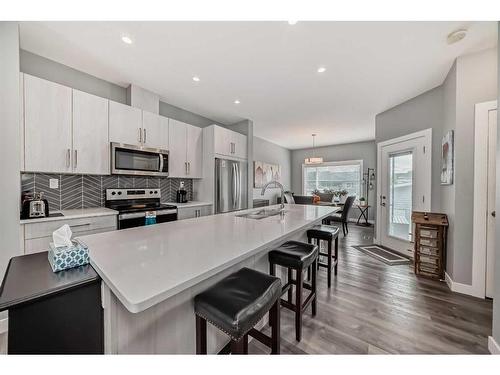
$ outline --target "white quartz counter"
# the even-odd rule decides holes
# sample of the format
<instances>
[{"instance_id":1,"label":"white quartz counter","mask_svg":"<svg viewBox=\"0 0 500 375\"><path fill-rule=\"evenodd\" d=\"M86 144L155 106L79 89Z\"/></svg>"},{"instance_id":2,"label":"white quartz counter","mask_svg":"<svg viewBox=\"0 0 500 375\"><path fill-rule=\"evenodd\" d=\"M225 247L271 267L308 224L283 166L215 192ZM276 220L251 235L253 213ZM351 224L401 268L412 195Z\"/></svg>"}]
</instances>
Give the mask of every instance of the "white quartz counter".
<instances>
[{"instance_id":1,"label":"white quartz counter","mask_svg":"<svg viewBox=\"0 0 500 375\"><path fill-rule=\"evenodd\" d=\"M118 211L103 207L98 207L94 208L72 209L58 211L54 211L54 213L62 213L64 216L50 216L45 218L27 219L20 220L20 224L29 224L43 222L63 220L84 218L91 217L107 216L114 215L118 215Z\"/></svg>"},{"instance_id":2,"label":"white quartz counter","mask_svg":"<svg viewBox=\"0 0 500 375\"><path fill-rule=\"evenodd\" d=\"M185 203L168 203L174 205L179 209L195 207L208 206L213 204L212 202L196 201L189 201Z\"/></svg>"},{"instance_id":3,"label":"white quartz counter","mask_svg":"<svg viewBox=\"0 0 500 375\"><path fill-rule=\"evenodd\" d=\"M178 221L81 237L79 238L89 246L91 264L124 306L132 313L137 313L157 304L178 293L255 254L286 237L305 230L323 218L339 210L339 207L327 207L307 205L286 205L284 219L278 215L259 220L250 219L236 216L245 212L258 211L254 209L224 214L202 217L195 220Z\"/></svg>"}]
</instances>

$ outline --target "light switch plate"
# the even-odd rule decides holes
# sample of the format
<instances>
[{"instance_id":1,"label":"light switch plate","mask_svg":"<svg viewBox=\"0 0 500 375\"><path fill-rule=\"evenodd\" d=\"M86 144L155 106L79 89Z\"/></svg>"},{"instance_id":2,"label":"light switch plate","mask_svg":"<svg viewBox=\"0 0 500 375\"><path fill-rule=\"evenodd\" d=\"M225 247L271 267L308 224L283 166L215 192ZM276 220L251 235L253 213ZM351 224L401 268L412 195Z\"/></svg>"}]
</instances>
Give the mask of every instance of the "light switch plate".
<instances>
[{"instance_id":1,"label":"light switch plate","mask_svg":"<svg viewBox=\"0 0 500 375\"><path fill-rule=\"evenodd\" d=\"M59 180L57 179L49 179L49 187L52 189L58 189L59 187Z\"/></svg>"}]
</instances>

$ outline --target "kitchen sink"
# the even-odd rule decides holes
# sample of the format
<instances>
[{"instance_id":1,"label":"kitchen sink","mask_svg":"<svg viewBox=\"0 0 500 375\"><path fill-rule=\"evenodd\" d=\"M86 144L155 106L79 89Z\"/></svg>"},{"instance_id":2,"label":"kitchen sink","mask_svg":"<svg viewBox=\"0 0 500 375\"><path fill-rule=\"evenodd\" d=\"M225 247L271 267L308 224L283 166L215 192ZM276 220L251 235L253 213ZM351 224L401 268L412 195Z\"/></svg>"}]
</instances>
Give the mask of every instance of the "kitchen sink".
<instances>
[{"instance_id":1,"label":"kitchen sink","mask_svg":"<svg viewBox=\"0 0 500 375\"><path fill-rule=\"evenodd\" d=\"M279 215L281 214L285 214L285 211L281 209L262 209L260 210L254 211L243 214L237 215L235 216L245 218L258 220L273 216Z\"/></svg>"}]
</instances>

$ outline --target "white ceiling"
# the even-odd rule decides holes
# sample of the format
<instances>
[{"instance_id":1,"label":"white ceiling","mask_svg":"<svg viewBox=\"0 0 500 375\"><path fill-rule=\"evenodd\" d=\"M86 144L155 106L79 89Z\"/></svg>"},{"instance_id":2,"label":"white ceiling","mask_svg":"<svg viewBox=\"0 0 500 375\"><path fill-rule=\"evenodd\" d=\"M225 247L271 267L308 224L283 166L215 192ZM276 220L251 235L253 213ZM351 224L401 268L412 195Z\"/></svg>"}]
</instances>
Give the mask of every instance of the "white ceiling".
<instances>
[{"instance_id":1,"label":"white ceiling","mask_svg":"<svg viewBox=\"0 0 500 375\"><path fill-rule=\"evenodd\" d=\"M496 46L496 22L299 22L293 26L285 22L21 22L21 48L123 86L133 83L157 93L167 102L223 123L231 124L245 118L254 120L254 134L290 149L310 147L313 132L318 134L316 145L337 144L374 139L376 114L442 83L454 59L459 55ZM459 27L466 27L470 31L464 40L454 45L446 44L446 35ZM121 42L121 35L129 35L133 40L132 46ZM328 68L324 74L316 73L319 65ZM202 81L195 83L191 78L198 75ZM242 104L232 104L238 98Z\"/></svg>"}]
</instances>

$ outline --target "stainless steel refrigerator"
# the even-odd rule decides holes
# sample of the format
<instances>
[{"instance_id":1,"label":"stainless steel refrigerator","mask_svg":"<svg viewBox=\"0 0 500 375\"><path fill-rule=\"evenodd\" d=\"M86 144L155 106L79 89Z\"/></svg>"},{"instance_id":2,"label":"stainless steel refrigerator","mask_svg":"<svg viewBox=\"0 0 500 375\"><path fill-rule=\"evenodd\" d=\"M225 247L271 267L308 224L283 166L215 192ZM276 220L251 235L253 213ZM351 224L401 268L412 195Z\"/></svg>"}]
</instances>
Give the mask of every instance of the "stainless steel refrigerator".
<instances>
[{"instance_id":1,"label":"stainless steel refrigerator","mask_svg":"<svg viewBox=\"0 0 500 375\"><path fill-rule=\"evenodd\" d=\"M243 162L216 158L215 161L215 213L222 213L245 209L247 208L247 162Z\"/></svg>"}]
</instances>

